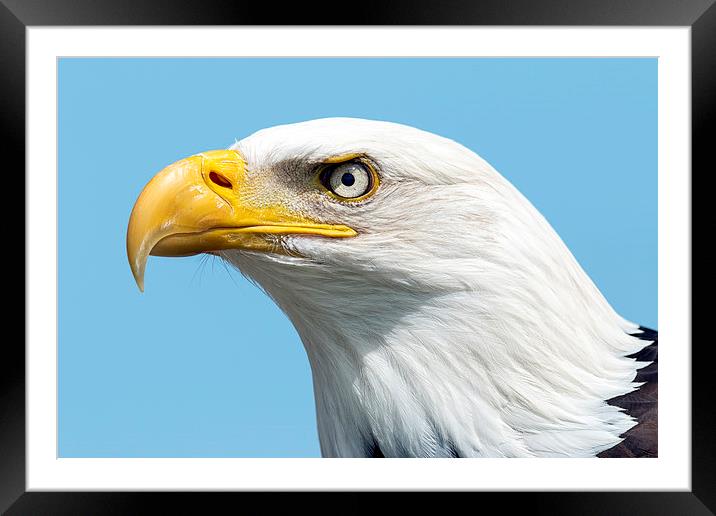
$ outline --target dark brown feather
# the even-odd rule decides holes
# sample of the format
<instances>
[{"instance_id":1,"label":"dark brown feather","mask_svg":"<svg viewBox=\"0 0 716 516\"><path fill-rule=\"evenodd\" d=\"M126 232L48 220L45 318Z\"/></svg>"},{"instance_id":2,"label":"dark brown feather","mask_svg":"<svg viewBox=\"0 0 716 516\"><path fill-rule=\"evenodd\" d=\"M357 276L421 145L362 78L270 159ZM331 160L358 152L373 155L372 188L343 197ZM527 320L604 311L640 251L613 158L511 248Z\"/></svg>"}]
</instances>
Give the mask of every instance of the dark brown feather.
<instances>
[{"instance_id":1,"label":"dark brown feather","mask_svg":"<svg viewBox=\"0 0 716 516\"><path fill-rule=\"evenodd\" d=\"M629 356L641 361L652 363L638 370L634 382L647 382L634 392L608 400L609 404L620 407L637 420L639 423L623 434L624 440L616 446L599 454L598 457L610 458L615 457L631 457L635 458L658 457L658 434L657 430L658 414L658 332L642 327L642 333L636 335L641 339L654 342L637 353Z\"/></svg>"}]
</instances>

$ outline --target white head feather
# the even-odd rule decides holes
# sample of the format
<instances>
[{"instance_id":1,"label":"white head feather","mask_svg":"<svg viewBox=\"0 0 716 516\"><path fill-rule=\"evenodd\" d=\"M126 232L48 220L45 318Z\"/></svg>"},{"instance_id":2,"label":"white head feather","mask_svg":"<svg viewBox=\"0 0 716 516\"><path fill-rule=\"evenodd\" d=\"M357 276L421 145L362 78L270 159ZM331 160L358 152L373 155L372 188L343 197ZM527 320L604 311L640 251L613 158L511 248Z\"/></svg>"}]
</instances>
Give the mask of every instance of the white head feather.
<instances>
[{"instance_id":1,"label":"white head feather","mask_svg":"<svg viewBox=\"0 0 716 516\"><path fill-rule=\"evenodd\" d=\"M639 328L616 314L545 219L508 181L476 154L453 141L413 128L386 122L336 118L275 127L255 133L232 146L247 159L249 173L278 179L291 164L318 162L333 155L363 153L377 164L382 186L370 200L354 205L285 194L292 206L326 222L345 224L359 231L357 238L339 239L303 236L280 237L278 243L301 257L233 251L220 254L259 284L291 319L303 341L312 367L321 449L324 456L365 456L377 445L385 456L463 456L496 457L554 456L587 457L616 445L635 421L605 400L634 390L635 369L645 365L627 357L647 343L629 335Z\"/></svg>"}]
</instances>

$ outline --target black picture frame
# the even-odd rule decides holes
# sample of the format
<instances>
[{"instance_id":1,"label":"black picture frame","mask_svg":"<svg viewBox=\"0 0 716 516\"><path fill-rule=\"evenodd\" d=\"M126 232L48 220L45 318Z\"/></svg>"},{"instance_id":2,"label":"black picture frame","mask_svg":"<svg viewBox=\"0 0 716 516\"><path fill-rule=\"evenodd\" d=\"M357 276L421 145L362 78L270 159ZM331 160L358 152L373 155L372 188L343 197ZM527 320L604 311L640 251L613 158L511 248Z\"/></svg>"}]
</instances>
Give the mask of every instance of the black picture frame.
<instances>
[{"instance_id":1,"label":"black picture frame","mask_svg":"<svg viewBox=\"0 0 716 516\"><path fill-rule=\"evenodd\" d=\"M25 30L27 26L100 25L522 25L691 26L692 62L692 173L704 175L713 169L709 135L714 133L713 116L716 104L716 0L468 0L368 2L352 3L349 13L323 6L314 6L301 2L280 4L240 0L186 0L182 2L151 0L0 0L0 110L3 150L10 167L4 171L25 170ZM25 492L25 350L19 339L5 338L2 346L0 384L0 510L9 515L62 514L131 514L149 512L159 504L163 513L217 513L222 506L239 510L236 497L241 497L242 509L255 502L270 510L290 496L292 505L306 499L304 495L243 493L137 493ZM716 510L716 419L712 405L714 391L709 357L712 344L707 338L692 345L692 490L688 492L621 492L479 493L465 494L500 504L500 511L521 507L538 514L714 514ZM306 502L315 509L318 504L362 512L375 509L376 497L349 493L336 502ZM411 499L423 503L423 496L415 493Z\"/></svg>"}]
</instances>

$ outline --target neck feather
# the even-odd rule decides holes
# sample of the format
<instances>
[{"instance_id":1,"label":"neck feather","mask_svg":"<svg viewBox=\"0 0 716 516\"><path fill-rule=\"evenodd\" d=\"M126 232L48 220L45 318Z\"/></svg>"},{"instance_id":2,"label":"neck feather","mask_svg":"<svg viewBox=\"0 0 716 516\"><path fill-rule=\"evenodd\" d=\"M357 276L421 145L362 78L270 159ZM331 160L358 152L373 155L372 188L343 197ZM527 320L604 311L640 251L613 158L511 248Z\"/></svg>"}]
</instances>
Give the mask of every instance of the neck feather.
<instances>
[{"instance_id":1,"label":"neck feather","mask_svg":"<svg viewBox=\"0 0 716 516\"><path fill-rule=\"evenodd\" d=\"M258 255L246 255L240 259L241 270L262 286L292 320L306 348L312 369L321 447L324 456L368 456L378 447L385 456L460 456L505 457L552 456L590 457L619 443L621 435L635 424L631 418L605 401L634 390L636 369L644 365L624 356L641 348L645 343L627 333L638 328L617 315L578 266L572 268L573 277L555 278L550 287L523 281L514 291L504 286L515 283L508 276L476 288L468 287L429 291L410 285L392 284L381 279L356 281L331 273L331 269L289 260L277 268ZM512 268L501 267L504 275L521 274ZM440 271L442 264L437 259L430 266Z\"/></svg>"}]
</instances>

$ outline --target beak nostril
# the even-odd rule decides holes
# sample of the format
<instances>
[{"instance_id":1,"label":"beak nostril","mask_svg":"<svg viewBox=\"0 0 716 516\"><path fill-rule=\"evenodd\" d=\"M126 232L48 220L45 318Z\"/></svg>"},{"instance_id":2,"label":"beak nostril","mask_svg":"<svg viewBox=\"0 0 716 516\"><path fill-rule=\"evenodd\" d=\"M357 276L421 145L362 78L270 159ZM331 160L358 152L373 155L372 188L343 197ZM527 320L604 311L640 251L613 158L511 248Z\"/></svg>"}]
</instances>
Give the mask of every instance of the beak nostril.
<instances>
[{"instance_id":1,"label":"beak nostril","mask_svg":"<svg viewBox=\"0 0 716 516\"><path fill-rule=\"evenodd\" d=\"M210 180L215 184L224 188L232 188L232 183L225 177L221 174L212 170L209 174Z\"/></svg>"}]
</instances>

